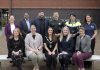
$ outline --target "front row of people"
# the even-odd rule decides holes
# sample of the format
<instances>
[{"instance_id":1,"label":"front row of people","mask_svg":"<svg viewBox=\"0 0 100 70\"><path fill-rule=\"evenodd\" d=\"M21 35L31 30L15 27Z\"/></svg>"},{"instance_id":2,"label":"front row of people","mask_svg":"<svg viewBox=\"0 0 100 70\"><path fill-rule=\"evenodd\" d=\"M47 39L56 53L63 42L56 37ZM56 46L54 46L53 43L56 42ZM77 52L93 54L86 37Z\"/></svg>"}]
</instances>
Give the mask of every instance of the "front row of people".
<instances>
[{"instance_id":1,"label":"front row of people","mask_svg":"<svg viewBox=\"0 0 100 70\"><path fill-rule=\"evenodd\" d=\"M57 55L58 56L61 67L60 70L68 70L68 65L70 61L71 57L73 62L74 63L76 67L77 65L78 70L85 70L84 65L84 60L90 58L92 56L91 49L91 38L87 35L85 33L85 29L82 27L79 28L79 36L77 36L76 42L75 53L74 50L74 46L73 37L71 33L70 35L70 31L68 27L67 26L63 27L62 31L61 32L60 37L56 37L53 31L53 28L51 27L48 28L48 31L44 39L44 41L42 37L38 32L37 34L35 25L31 25L31 33L27 34L25 38L25 49L26 55L32 62L34 66L33 70L39 70L39 64L41 64L41 63L46 57L46 64L49 70L56 70L57 59ZM15 28L13 32L13 36L9 39L9 43L8 43L11 48L12 48L11 50L12 54L12 58L14 65L16 65L18 69L18 70L22 70L22 66L21 68L22 62L22 52L24 44L24 41L22 37L19 29L17 28ZM43 55L43 48L45 49ZM45 55L45 58L44 57Z\"/></svg>"}]
</instances>

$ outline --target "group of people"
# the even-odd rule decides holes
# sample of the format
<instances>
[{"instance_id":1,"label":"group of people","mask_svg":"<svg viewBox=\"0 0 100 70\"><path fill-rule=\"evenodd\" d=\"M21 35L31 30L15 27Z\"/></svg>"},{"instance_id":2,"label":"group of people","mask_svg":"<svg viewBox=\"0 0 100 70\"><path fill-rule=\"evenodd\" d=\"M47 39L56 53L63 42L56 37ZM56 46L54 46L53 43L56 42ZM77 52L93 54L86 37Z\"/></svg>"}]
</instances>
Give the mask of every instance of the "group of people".
<instances>
[{"instance_id":1,"label":"group of people","mask_svg":"<svg viewBox=\"0 0 100 70\"><path fill-rule=\"evenodd\" d=\"M13 66L17 66L18 70L22 70L22 67L23 57L28 57L32 62L32 63L34 66L33 70L39 70L39 65L45 58L46 65L49 70L56 70L57 60L57 56L59 59L59 60L61 67L60 69L63 70L68 70L68 66L70 62L71 57L72 58L72 62L74 63L78 70L85 70L84 65L84 60L85 60L91 57L94 52L95 44L95 40L97 33L97 29L96 25L93 21L93 20L92 16L88 14L86 15L84 24L82 25L80 21L77 21L76 16L75 14L70 14L69 19L67 22L62 22L59 17L59 13L54 11L52 19L49 20L45 18L44 12L39 12L38 15L38 17L32 21L30 20L28 12L24 14L24 18L25 19L21 20L20 24L16 24L15 21L14 15L11 15L9 18L9 23L6 24L5 29L5 33L7 42L8 52L8 57L12 58L13 64Z\"/></svg>"}]
</instances>

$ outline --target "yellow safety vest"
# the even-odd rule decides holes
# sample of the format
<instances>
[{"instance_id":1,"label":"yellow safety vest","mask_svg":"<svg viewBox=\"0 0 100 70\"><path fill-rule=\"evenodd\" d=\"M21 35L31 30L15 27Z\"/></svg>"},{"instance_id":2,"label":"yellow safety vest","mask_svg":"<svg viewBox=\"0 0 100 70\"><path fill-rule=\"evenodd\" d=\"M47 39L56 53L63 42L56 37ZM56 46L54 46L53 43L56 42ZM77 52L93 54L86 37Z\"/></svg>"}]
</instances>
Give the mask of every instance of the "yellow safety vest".
<instances>
[{"instance_id":1,"label":"yellow safety vest","mask_svg":"<svg viewBox=\"0 0 100 70\"><path fill-rule=\"evenodd\" d=\"M75 24L75 22L73 23L66 22L65 25L69 27L76 27L81 26L81 24L78 20Z\"/></svg>"}]
</instances>

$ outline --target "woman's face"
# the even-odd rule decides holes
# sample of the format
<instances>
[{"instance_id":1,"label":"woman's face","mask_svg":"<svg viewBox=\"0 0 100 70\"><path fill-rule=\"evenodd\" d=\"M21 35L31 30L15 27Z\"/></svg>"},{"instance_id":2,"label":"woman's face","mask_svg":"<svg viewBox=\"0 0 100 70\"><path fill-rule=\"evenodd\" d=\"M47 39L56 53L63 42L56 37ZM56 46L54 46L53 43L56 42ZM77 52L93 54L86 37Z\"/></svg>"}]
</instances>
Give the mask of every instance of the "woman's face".
<instances>
[{"instance_id":1,"label":"woman's face","mask_svg":"<svg viewBox=\"0 0 100 70\"><path fill-rule=\"evenodd\" d=\"M31 32L34 34L36 32L36 28L33 24L31 27Z\"/></svg>"},{"instance_id":2,"label":"woman's face","mask_svg":"<svg viewBox=\"0 0 100 70\"><path fill-rule=\"evenodd\" d=\"M79 29L79 32L82 37L85 33L86 32L82 29Z\"/></svg>"},{"instance_id":3,"label":"woman's face","mask_svg":"<svg viewBox=\"0 0 100 70\"><path fill-rule=\"evenodd\" d=\"M69 29L65 27L64 26L63 31L64 36L68 35L69 31Z\"/></svg>"},{"instance_id":4,"label":"woman's face","mask_svg":"<svg viewBox=\"0 0 100 70\"><path fill-rule=\"evenodd\" d=\"M53 34L53 29L52 28L48 28L48 34L51 35Z\"/></svg>"},{"instance_id":5,"label":"woman's face","mask_svg":"<svg viewBox=\"0 0 100 70\"><path fill-rule=\"evenodd\" d=\"M9 23L14 23L15 19L14 16L10 16L9 21Z\"/></svg>"},{"instance_id":6,"label":"woman's face","mask_svg":"<svg viewBox=\"0 0 100 70\"><path fill-rule=\"evenodd\" d=\"M15 29L13 32L14 37L15 36L19 36L20 32L19 29Z\"/></svg>"},{"instance_id":7,"label":"woman's face","mask_svg":"<svg viewBox=\"0 0 100 70\"><path fill-rule=\"evenodd\" d=\"M91 18L92 19L90 16L86 16L86 20L87 22L91 22Z\"/></svg>"},{"instance_id":8,"label":"woman's face","mask_svg":"<svg viewBox=\"0 0 100 70\"><path fill-rule=\"evenodd\" d=\"M75 21L76 19L76 17L72 15L71 14L70 19L71 21Z\"/></svg>"}]
</instances>

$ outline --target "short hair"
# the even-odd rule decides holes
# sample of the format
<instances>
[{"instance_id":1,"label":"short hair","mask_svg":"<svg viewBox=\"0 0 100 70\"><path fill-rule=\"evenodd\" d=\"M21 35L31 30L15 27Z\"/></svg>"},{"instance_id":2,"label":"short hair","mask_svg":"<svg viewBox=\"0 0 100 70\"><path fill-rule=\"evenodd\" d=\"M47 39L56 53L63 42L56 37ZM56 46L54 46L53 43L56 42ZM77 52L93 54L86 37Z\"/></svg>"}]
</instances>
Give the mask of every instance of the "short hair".
<instances>
[{"instance_id":1,"label":"short hair","mask_svg":"<svg viewBox=\"0 0 100 70\"><path fill-rule=\"evenodd\" d=\"M85 28L83 27L79 27L79 31L80 29L85 31Z\"/></svg>"}]
</instances>

